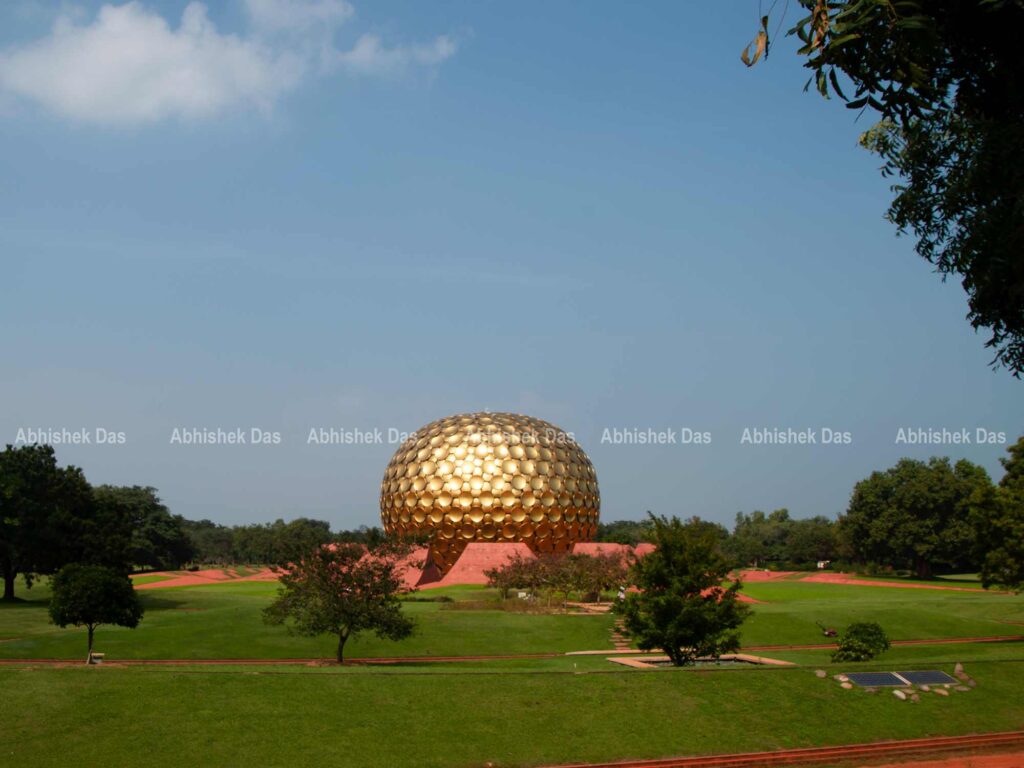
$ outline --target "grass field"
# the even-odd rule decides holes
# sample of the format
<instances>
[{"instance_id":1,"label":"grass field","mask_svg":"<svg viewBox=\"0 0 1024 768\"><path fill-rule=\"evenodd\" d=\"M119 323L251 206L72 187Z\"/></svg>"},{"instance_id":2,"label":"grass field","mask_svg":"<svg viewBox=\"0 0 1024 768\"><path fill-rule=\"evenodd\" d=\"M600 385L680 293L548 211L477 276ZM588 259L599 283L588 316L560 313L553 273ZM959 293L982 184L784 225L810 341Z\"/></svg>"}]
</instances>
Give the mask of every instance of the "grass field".
<instances>
[{"instance_id":1,"label":"grass field","mask_svg":"<svg viewBox=\"0 0 1024 768\"><path fill-rule=\"evenodd\" d=\"M1024 724L1019 694L1024 685L1024 662L978 662L970 669L979 683L977 690L944 698L930 694L915 706L886 695L844 690L802 668L731 671L672 671L559 674L553 670L477 674L464 670L441 676L361 670L357 672L222 668L197 670L127 669L0 669L0 716L4 725L0 764L14 766L117 765L290 766L307 764L355 766L428 767L483 765L507 766L766 749L1020 728Z\"/></svg>"},{"instance_id":2,"label":"grass field","mask_svg":"<svg viewBox=\"0 0 1024 768\"><path fill-rule=\"evenodd\" d=\"M1024 634L1024 597L968 592L870 587L781 581L749 583L743 591L763 603L756 605L742 632L743 645L811 644L824 641L815 621L838 628L857 620L878 621L895 640ZM263 623L260 613L278 587L270 582L226 582L221 584L140 590L147 614L136 631L102 626L97 632L97 647L111 658L226 659L331 657L334 643L330 638L302 638ZM409 602L404 609L419 622L415 636L398 644L363 635L351 640L345 650L349 657L495 655L609 649L611 616L539 615L490 610L452 610L443 602ZM48 596L44 582L19 593L27 602L0 606L0 658L80 658L83 654L83 633L75 628L60 629L48 623L45 602ZM480 587L457 587L423 592L422 598L446 595L457 600L479 600L494 594Z\"/></svg>"},{"instance_id":3,"label":"grass field","mask_svg":"<svg viewBox=\"0 0 1024 768\"><path fill-rule=\"evenodd\" d=\"M589 655L389 666L247 666L105 667L0 665L0 766L115 765L292 765L310 763L345 766L507 766L781 748L1024 728L1024 642L897 646L873 663L831 666L827 649L775 651L766 654L802 667L634 671ZM1024 596L781 581L748 584L744 591L759 601L742 634L746 645L821 643L816 621L839 627L858 619L878 620L895 640L1024 634ZM97 649L116 659L302 658L331 656L333 640L301 638L262 623L260 612L277 588L272 583L240 582L190 587L148 589L140 593L148 612L137 631L103 627L97 634ZM538 615L494 610L455 610L444 602L409 602L404 608L419 621L417 635L398 644L363 636L349 643L349 657L547 653L610 648L611 616ZM812 670L941 668L950 671L960 660L979 683L976 690L943 698L931 694L915 705L859 690L843 691L831 679L819 680ZM83 658L84 632L54 628L45 617L46 583L20 593L28 601L0 608L0 658ZM422 592L480 604L493 594L476 586Z\"/></svg>"},{"instance_id":4,"label":"grass field","mask_svg":"<svg viewBox=\"0 0 1024 768\"><path fill-rule=\"evenodd\" d=\"M332 657L336 641L329 637L308 638L291 635L284 628L264 625L260 612L277 590L277 584L265 582L228 583L206 586L153 589L138 592L146 608L145 618L135 631L103 626L96 633L96 648L112 658L227 659ZM346 645L346 654L352 657L409 656L432 655L437 656L558 652L609 647L611 616L535 615L496 611L447 611L444 603L409 602L403 609L417 620L417 634L402 643L384 642L372 634L359 635ZM0 607L0 658L79 658L84 656L84 635L80 630L58 628L48 623L43 596L35 587L28 594L36 601ZM448 594L478 596L482 590L455 590Z\"/></svg>"}]
</instances>

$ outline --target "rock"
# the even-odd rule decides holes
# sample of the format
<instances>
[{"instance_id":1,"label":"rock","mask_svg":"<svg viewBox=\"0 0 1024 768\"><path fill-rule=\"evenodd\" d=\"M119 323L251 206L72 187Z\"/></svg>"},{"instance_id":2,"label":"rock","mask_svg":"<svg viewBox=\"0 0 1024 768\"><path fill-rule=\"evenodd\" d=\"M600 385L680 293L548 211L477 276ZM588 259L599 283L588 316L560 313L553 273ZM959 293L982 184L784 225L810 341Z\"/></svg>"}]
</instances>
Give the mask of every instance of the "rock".
<instances>
[{"instance_id":1,"label":"rock","mask_svg":"<svg viewBox=\"0 0 1024 768\"><path fill-rule=\"evenodd\" d=\"M955 673L955 677L956 677L962 681L969 679L969 676L965 673L961 671L962 672L957 672Z\"/></svg>"},{"instance_id":2,"label":"rock","mask_svg":"<svg viewBox=\"0 0 1024 768\"><path fill-rule=\"evenodd\" d=\"M839 674L839 675L834 676L834 679L841 683L844 682L848 682L849 679L847 675L843 674Z\"/></svg>"},{"instance_id":3,"label":"rock","mask_svg":"<svg viewBox=\"0 0 1024 768\"><path fill-rule=\"evenodd\" d=\"M957 662L954 668L954 674L959 675L963 673L964 669L962 663Z\"/></svg>"},{"instance_id":4,"label":"rock","mask_svg":"<svg viewBox=\"0 0 1024 768\"><path fill-rule=\"evenodd\" d=\"M918 703L920 700L920 696L916 693L915 693L911 695L910 699L912 703Z\"/></svg>"},{"instance_id":5,"label":"rock","mask_svg":"<svg viewBox=\"0 0 1024 768\"><path fill-rule=\"evenodd\" d=\"M955 687L955 690L961 692L968 692L972 689L971 688L967 686L960 685Z\"/></svg>"},{"instance_id":6,"label":"rock","mask_svg":"<svg viewBox=\"0 0 1024 768\"><path fill-rule=\"evenodd\" d=\"M929 692L931 689L929 685L920 685L920 690L924 692Z\"/></svg>"},{"instance_id":7,"label":"rock","mask_svg":"<svg viewBox=\"0 0 1024 768\"><path fill-rule=\"evenodd\" d=\"M853 684L847 681L848 682L845 682L841 683L841 688L846 689L848 690L853 688Z\"/></svg>"},{"instance_id":8,"label":"rock","mask_svg":"<svg viewBox=\"0 0 1024 768\"><path fill-rule=\"evenodd\" d=\"M897 698L901 700L906 700L907 696L905 692L901 690L894 690L893 695Z\"/></svg>"},{"instance_id":9,"label":"rock","mask_svg":"<svg viewBox=\"0 0 1024 768\"><path fill-rule=\"evenodd\" d=\"M817 678L824 679L827 675L827 674L825 670L817 669L819 670L815 670L815 674Z\"/></svg>"},{"instance_id":10,"label":"rock","mask_svg":"<svg viewBox=\"0 0 1024 768\"><path fill-rule=\"evenodd\" d=\"M949 696L949 691L943 688L938 688L934 689L934 693L935 693L942 696Z\"/></svg>"},{"instance_id":11,"label":"rock","mask_svg":"<svg viewBox=\"0 0 1024 768\"><path fill-rule=\"evenodd\" d=\"M869 687L864 689L865 692L869 694L877 694L878 692L878 688L873 687Z\"/></svg>"},{"instance_id":12,"label":"rock","mask_svg":"<svg viewBox=\"0 0 1024 768\"><path fill-rule=\"evenodd\" d=\"M968 679L970 680L966 681L966 685L972 688L976 687L977 683L975 679Z\"/></svg>"}]
</instances>

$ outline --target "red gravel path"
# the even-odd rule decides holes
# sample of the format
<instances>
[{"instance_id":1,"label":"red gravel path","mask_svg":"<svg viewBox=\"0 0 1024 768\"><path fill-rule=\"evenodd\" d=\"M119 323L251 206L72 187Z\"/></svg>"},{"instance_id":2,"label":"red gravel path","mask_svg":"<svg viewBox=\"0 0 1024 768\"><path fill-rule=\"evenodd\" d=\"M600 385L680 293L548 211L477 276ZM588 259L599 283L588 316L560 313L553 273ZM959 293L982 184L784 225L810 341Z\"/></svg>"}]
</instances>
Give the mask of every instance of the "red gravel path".
<instances>
[{"instance_id":1,"label":"red gravel path","mask_svg":"<svg viewBox=\"0 0 1024 768\"><path fill-rule=\"evenodd\" d=\"M919 765L912 760L944 754L961 753L961 757L923 764L935 768L1022 768L1020 748L1024 745L1024 731L954 737L937 737L841 746L782 750L754 753L583 764L574 764L563 768L760 768L767 766L823 765L877 765L880 760L901 758L902 762L890 763L890 768L897 767L908 768ZM992 755L987 757L1001 758L1001 762L979 763L983 758L977 755L965 756L963 752L992 751L1014 749L1012 754Z\"/></svg>"},{"instance_id":2,"label":"red gravel path","mask_svg":"<svg viewBox=\"0 0 1024 768\"><path fill-rule=\"evenodd\" d=\"M206 585L225 582L252 581L276 581L279 576L268 568L262 568L257 573L243 576L235 569L227 568L223 569L209 569L197 571L171 571L136 574L140 577L162 576L167 578L137 585L135 588L139 590L170 587Z\"/></svg>"}]
</instances>

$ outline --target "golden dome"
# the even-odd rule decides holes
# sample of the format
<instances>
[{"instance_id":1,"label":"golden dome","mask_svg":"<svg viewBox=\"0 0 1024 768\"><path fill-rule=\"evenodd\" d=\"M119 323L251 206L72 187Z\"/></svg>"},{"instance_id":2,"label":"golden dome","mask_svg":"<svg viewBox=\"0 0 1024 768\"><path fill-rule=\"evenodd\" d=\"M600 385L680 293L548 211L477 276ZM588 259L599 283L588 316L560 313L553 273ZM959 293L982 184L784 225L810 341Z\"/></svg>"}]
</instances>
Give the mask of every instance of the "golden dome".
<instances>
[{"instance_id":1,"label":"golden dome","mask_svg":"<svg viewBox=\"0 0 1024 768\"><path fill-rule=\"evenodd\" d=\"M381 487L381 516L385 532L402 536L430 536L430 557L443 575L471 541L498 542L524 542L535 552L568 552L576 541L589 541L596 535L600 503L596 474L589 459L570 434L545 421L519 414L485 412L450 416L431 423L414 432L398 449L386 469Z\"/></svg>"}]
</instances>

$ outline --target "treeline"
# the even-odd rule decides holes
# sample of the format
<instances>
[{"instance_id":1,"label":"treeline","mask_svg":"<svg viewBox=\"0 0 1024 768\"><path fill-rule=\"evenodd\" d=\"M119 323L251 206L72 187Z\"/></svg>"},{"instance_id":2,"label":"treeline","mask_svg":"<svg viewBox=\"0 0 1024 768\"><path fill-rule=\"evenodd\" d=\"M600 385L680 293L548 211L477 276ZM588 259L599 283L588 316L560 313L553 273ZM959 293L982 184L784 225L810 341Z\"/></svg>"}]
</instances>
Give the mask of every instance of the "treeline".
<instances>
[{"instance_id":1,"label":"treeline","mask_svg":"<svg viewBox=\"0 0 1024 768\"><path fill-rule=\"evenodd\" d=\"M358 543L373 546L386 540L381 528L363 526L354 530L332 531L327 521L301 517L287 522L279 519L271 523L225 526L205 519L200 521L182 520L182 528L191 546L189 562L217 565L250 564L284 564L295 561L318 546L329 543L340 542Z\"/></svg>"},{"instance_id":2,"label":"treeline","mask_svg":"<svg viewBox=\"0 0 1024 768\"><path fill-rule=\"evenodd\" d=\"M784 570L814 569L820 561L830 561L832 566L873 572L895 571L925 579L940 573L980 572L984 584L1014 587L1024 584L1024 436L1007 449L1008 456L1001 460L1006 473L996 485L983 468L966 460L953 461L938 457L925 461L902 459L889 469L875 472L855 485L846 512L835 521L822 516L794 520L787 509L737 514L732 529L704 520L699 523L716 531L721 550L735 566ZM613 521L599 526L598 540L632 545L653 539L653 522L647 521Z\"/></svg>"},{"instance_id":3,"label":"treeline","mask_svg":"<svg viewBox=\"0 0 1024 768\"><path fill-rule=\"evenodd\" d=\"M737 514L731 531L724 525L691 517L689 523L698 523L716 535L721 550L735 567L746 567L797 570L815 568L818 562L836 560L840 553L839 534L837 522L822 516L805 519L793 519L787 509L779 509L769 513L758 510L748 514L741 512ZM641 521L613 521L599 526L597 541L633 545L654 541L654 523L649 518Z\"/></svg>"},{"instance_id":4,"label":"treeline","mask_svg":"<svg viewBox=\"0 0 1024 768\"><path fill-rule=\"evenodd\" d=\"M934 458L926 462L905 458L887 470L875 472L854 486L847 511L835 521L822 517L794 520L786 509L737 515L731 530L720 524L693 519L717 537L721 550L735 566L780 569L810 569L822 560L863 570L904 570L922 578L944 572L981 572L983 583L1014 587L1024 584L1024 437L1020 438L1002 461L1006 473L995 485L983 468L965 460ZM379 527L332 531L328 522L302 517L288 522L227 526L206 520L192 521L171 513L150 486L90 486L80 468L58 466L51 446L8 446L0 455L0 567L5 599L13 599L16 576L53 573L68 563L102 565L120 570L173 569L202 564L286 564L329 542L381 543L386 537ZM597 540L634 545L653 540L653 522L649 521L613 521L599 525Z\"/></svg>"},{"instance_id":5,"label":"treeline","mask_svg":"<svg viewBox=\"0 0 1024 768\"><path fill-rule=\"evenodd\" d=\"M16 579L20 574L30 582L35 575L53 574L69 563L102 566L122 572L174 569L201 564L285 564L294 561L319 545L331 542L379 543L385 536L378 527L332 532L328 522L303 518L260 525L223 526L207 520L191 521L170 512L152 487L91 485L79 467L59 467L53 448L47 445L8 446L0 454L0 574L3 580L3 599L13 600Z\"/></svg>"}]
</instances>

